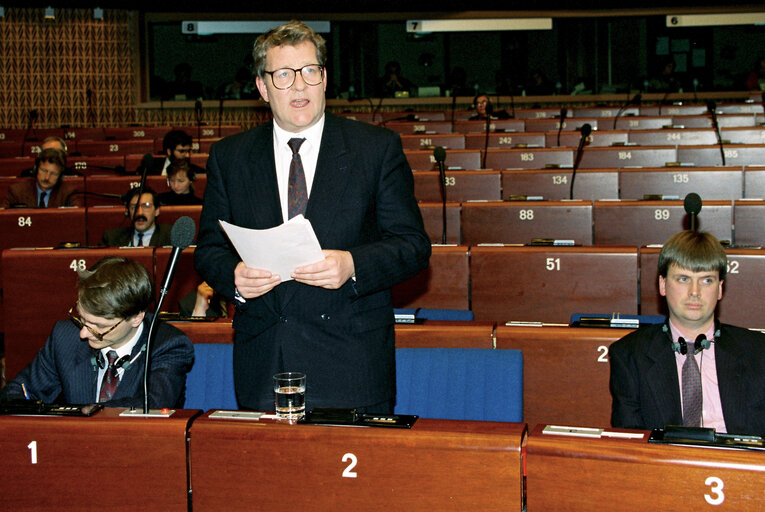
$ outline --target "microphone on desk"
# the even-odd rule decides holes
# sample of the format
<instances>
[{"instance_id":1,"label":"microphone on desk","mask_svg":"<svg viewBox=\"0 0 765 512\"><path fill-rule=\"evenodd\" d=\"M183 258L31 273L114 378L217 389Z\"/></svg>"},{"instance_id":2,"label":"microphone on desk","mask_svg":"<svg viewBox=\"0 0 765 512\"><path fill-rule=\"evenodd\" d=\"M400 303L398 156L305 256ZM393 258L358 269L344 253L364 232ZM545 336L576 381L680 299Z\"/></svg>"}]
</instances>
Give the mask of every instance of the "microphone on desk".
<instances>
[{"instance_id":1,"label":"microphone on desk","mask_svg":"<svg viewBox=\"0 0 765 512\"><path fill-rule=\"evenodd\" d=\"M573 192L574 182L577 170L580 164L583 151L585 143L587 138L591 134L592 126L588 123L584 123L580 129L581 134L580 139L575 157L574 166L573 164L572 173L570 187L570 195L569 199L573 199Z\"/></svg>"},{"instance_id":2,"label":"microphone on desk","mask_svg":"<svg viewBox=\"0 0 765 512\"><path fill-rule=\"evenodd\" d=\"M716 110L716 104L714 100L708 100L707 103L707 109L712 121L721 155L722 165L725 166L726 162L724 149L718 122Z\"/></svg>"},{"instance_id":3,"label":"microphone on desk","mask_svg":"<svg viewBox=\"0 0 765 512\"><path fill-rule=\"evenodd\" d=\"M153 155L150 153L146 153L142 158L141 163L139 167L142 171L141 179L139 185L138 190L136 207L133 212L131 220L131 225L134 225L136 216L137 216L139 210L138 205L141 201L141 198L145 189L145 185L148 169L152 166L154 159ZM129 207L129 203L125 205Z\"/></svg>"},{"instance_id":4,"label":"microphone on desk","mask_svg":"<svg viewBox=\"0 0 765 512\"><path fill-rule=\"evenodd\" d=\"M616 129L618 119L621 114L631 105L640 105L642 101L642 94L639 93L634 96L621 107L614 118L613 129Z\"/></svg>"},{"instance_id":5,"label":"microphone on desk","mask_svg":"<svg viewBox=\"0 0 765 512\"><path fill-rule=\"evenodd\" d=\"M146 353L143 382L144 394L144 414L149 414L149 403L148 380L152 339L154 335L156 322L160 312L166 295L169 289L175 272L177 267L176 265L182 251L190 245L193 241L196 227L194 220L187 216L182 216L176 220L171 229L170 239L173 247L165 272L159 292L159 297L156 309L151 321L147 337L146 348Z\"/></svg>"},{"instance_id":6,"label":"microphone on desk","mask_svg":"<svg viewBox=\"0 0 765 512\"><path fill-rule=\"evenodd\" d=\"M690 231L697 231L697 216L702 208L702 201L700 197L697 193L692 192L687 194L684 200L684 209L689 216L690 224Z\"/></svg>"},{"instance_id":7,"label":"microphone on desk","mask_svg":"<svg viewBox=\"0 0 765 512\"><path fill-rule=\"evenodd\" d=\"M444 147L439 146L434 149L434 157L438 165L440 180L440 190L442 202L442 221L443 225L442 234L442 244L446 244L447 236L447 226L446 203L446 186L445 167L446 151Z\"/></svg>"},{"instance_id":8,"label":"microphone on desk","mask_svg":"<svg viewBox=\"0 0 765 512\"><path fill-rule=\"evenodd\" d=\"M559 121L559 126L557 134L557 146L560 146L560 142L561 132L565 122L567 115L568 111L566 107L562 107L560 110Z\"/></svg>"},{"instance_id":9,"label":"microphone on desk","mask_svg":"<svg viewBox=\"0 0 765 512\"><path fill-rule=\"evenodd\" d=\"M486 116L485 127L485 140L483 153L481 166L484 170L486 167L486 160L488 151L490 128L491 124L491 120L493 113L493 106L491 101L487 101L485 109Z\"/></svg>"},{"instance_id":10,"label":"microphone on desk","mask_svg":"<svg viewBox=\"0 0 765 512\"><path fill-rule=\"evenodd\" d=\"M200 145L201 135L201 127L204 123L202 121L202 103L198 98L194 105L195 116L197 129L197 144Z\"/></svg>"}]
</instances>

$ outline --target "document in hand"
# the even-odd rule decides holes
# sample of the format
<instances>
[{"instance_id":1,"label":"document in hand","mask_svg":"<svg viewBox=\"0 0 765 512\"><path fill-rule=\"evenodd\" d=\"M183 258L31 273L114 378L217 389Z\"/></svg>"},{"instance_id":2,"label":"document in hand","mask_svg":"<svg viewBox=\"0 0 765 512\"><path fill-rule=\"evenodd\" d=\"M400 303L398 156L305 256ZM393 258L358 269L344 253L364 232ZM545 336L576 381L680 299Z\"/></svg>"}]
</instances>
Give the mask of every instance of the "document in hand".
<instances>
[{"instance_id":1,"label":"document in hand","mask_svg":"<svg viewBox=\"0 0 765 512\"><path fill-rule=\"evenodd\" d=\"M299 214L286 222L274 228L259 230L241 227L219 220L220 224L244 262L248 267L267 270L280 275L283 282L293 279L289 275L297 267L317 262L324 259L321 247L309 221Z\"/></svg>"}]
</instances>

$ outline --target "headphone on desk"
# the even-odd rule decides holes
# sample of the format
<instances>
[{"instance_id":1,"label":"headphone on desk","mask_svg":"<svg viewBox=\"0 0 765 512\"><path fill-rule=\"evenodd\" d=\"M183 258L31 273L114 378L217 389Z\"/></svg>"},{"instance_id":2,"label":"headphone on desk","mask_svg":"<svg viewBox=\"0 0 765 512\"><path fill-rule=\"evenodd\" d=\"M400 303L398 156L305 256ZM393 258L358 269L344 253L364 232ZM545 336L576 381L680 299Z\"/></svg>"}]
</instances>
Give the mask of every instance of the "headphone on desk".
<instances>
[{"instance_id":1,"label":"headphone on desk","mask_svg":"<svg viewBox=\"0 0 765 512\"><path fill-rule=\"evenodd\" d=\"M720 335L720 327L718 319L715 317L714 322L715 331L712 340L707 339L705 334L699 334L696 338L693 345L695 355L705 349L709 349L712 343L719 339ZM666 333L672 345L673 351L681 354L686 355L688 351L688 342L683 337L679 337L676 341L673 337L669 325L669 320L667 317L667 320L662 327L662 331Z\"/></svg>"}]
</instances>

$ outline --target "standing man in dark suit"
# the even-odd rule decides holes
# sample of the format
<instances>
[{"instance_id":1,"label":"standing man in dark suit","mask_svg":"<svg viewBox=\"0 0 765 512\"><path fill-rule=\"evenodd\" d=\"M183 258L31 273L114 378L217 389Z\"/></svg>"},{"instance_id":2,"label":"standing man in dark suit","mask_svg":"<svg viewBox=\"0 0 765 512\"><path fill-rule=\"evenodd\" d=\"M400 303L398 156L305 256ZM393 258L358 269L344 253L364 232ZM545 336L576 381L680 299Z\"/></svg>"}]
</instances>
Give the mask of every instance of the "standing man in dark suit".
<instances>
[{"instance_id":1,"label":"standing man in dark suit","mask_svg":"<svg viewBox=\"0 0 765 512\"><path fill-rule=\"evenodd\" d=\"M44 149L36 159L35 164L34 179L26 179L10 186L6 197L0 204L2 208L16 207L31 208L55 208L63 206L83 206L83 196L77 193L74 185L62 183L62 175L66 167L66 154L62 151L55 149Z\"/></svg>"},{"instance_id":2,"label":"standing man in dark suit","mask_svg":"<svg viewBox=\"0 0 765 512\"><path fill-rule=\"evenodd\" d=\"M156 219L160 216L160 205L157 193L149 187L144 187L139 203L139 188L134 188L128 192L125 199L126 209L126 216L131 219L132 227L124 227L107 229L104 233L100 245L115 247L163 246L171 245L170 235L172 227L169 225L156 223Z\"/></svg>"},{"instance_id":3,"label":"standing man in dark suit","mask_svg":"<svg viewBox=\"0 0 765 512\"><path fill-rule=\"evenodd\" d=\"M658 261L660 294L666 298L670 317L665 324L642 327L611 345L610 350L612 406L612 424L616 427L650 429L673 425L712 427L718 432L765 435L765 335L750 330L719 323L715 317L715 308L720 299L727 268L726 254L719 241L709 234L692 231L683 231L673 236L662 248Z\"/></svg>"},{"instance_id":4,"label":"standing man in dark suit","mask_svg":"<svg viewBox=\"0 0 765 512\"><path fill-rule=\"evenodd\" d=\"M306 407L356 407L369 412L391 412L395 393L394 326L390 287L427 267L431 247L413 193L413 179L397 134L381 128L325 114L326 48L323 38L301 22L293 21L259 36L253 52L257 85L262 96L270 105L275 121L213 144L208 162L208 179L195 258L196 271L222 296L236 302L234 360L234 375L238 401L243 408L274 410L273 374L284 370L307 373ZM219 219L248 228L262 229L276 227L300 212L310 221L324 252L324 261L294 269L288 282L280 282L279 276L265 269L247 268L232 247L218 224Z\"/></svg>"},{"instance_id":5,"label":"standing man in dark suit","mask_svg":"<svg viewBox=\"0 0 765 512\"><path fill-rule=\"evenodd\" d=\"M70 319L57 322L43 347L30 364L3 388L0 398L33 399L51 403L61 396L64 403L75 404L103 403L108 407L138 407L144 404L143 381L146 345L151 315L146 312L154 297L152 282L147 270L139 262L118 257L108 257L101 260L88 270L80 272L78 283L78 300L69 312ZM159 322L152 346L148 386L150 408L181 407L184 402L185 378L193 363L193 347L188 337L175 327Z\"/></svg>"}]
</instances>

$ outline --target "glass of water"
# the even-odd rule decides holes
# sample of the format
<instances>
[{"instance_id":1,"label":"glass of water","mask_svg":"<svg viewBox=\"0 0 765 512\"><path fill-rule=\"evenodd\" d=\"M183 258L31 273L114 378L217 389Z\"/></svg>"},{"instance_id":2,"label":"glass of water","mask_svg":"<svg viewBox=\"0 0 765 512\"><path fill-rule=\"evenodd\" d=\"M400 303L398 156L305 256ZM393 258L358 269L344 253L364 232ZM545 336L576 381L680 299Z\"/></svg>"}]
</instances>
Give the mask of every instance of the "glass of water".
<instances>
[{"instance_id":1,"label":"glass of water","mask_svg":"<svg viewBox=\"0 0 765 512\"><path fill-rule=\"evenodd\" d=\"M286 372L274 374L275 410L277 415L282 419L290 423L294 423L305 414L305 402L306 374L298 372Z\"/></svg>"}]
</instances>

